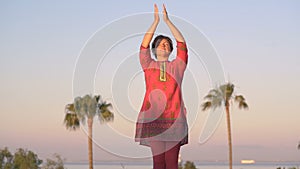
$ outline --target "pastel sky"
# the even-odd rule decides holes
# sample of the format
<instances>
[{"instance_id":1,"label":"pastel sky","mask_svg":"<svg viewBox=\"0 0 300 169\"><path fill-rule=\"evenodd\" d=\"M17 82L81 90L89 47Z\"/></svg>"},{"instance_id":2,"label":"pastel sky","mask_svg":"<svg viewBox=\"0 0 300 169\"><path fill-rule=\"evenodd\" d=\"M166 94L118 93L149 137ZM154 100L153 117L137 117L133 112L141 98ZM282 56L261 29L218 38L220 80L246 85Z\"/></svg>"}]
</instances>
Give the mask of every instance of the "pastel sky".
<instances>
[{"instance_id":1,"label":"pastel sky","mask_svg":"<svg viewBox=\"0 0 300 169\"><path fill-rule=\"evenodd\" d=\"M300 116L298 95L300 94L300 53L299 49L300 43L300 1L294 0L261 0L197 1L162 0L136 1L131 0L125 1L32 1L0 1L0 75L1 79L0 98L0 148L7 146L12 151L20 147L35 151L43 159L54 153L59 153L69 161L87 160L87 138L83 129L76 132L67 131L63 124L64 106L73 101L74 88L73 76L80 57L80 53L97 32L101 32L106 27L122 18L152 12L154 2L161 8L164 2L172 18L180 18L185 21L178 24L179 29L187 30L191 24L202 33L212 45L217 53L224 73L224 78L236 84L236 92L244 95L250 107L247 111L239 110L236 106L232 107L232 124L234 159L236 161L243 159L254 159L258 161L300 161L300 153L296 146L300 140ZM129 84L125 84L127 89L129 104L117 104L116 92L123 85L122 78L116 78L122 67L126 70L139 68L137 54L142 38L140 34L117 43L107 54L107 58L94 74L95 92L114 104L115 122L107 125L94 124L95 145L93 157L97 160L137 160L150 155L150 151L134 142L134 121L142 101L144 86L143 78L139 69ZM223 116L215 133L204 144L199 144L199 137L209 112L198 111L198 107L206 93L215 85L210 83L210 73L205 70L205 65L198 64L195 52L191 48L188 69L183 86L184 97L188 111L188 118L190 129L190 143L181 149L181 155L184 160L197 160L204 161L227 160L227 137L225 121ZM148 17L130 25L133 29L146 22ZM103 46L111 39L99 39L95 45ZM184 31L183 36L193 36L192 31ZM115 86L109 84L114 80L121 80ZM114 35L119 29L104 32ZM161 20L160 31L164 33L165 29ZM127 105L134 111L123 111ZM131 31L120 26L120 30ZM145 32L149 26L145 25Z\"/></svg>"}]
</instances>

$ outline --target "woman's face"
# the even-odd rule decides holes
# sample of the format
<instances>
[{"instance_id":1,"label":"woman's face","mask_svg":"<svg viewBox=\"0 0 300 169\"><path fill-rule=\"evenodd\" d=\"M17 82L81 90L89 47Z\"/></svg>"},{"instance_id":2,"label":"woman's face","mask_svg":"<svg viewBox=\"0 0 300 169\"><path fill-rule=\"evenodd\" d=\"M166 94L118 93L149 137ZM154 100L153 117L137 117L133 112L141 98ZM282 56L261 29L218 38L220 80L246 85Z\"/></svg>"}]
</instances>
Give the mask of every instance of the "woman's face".
<instances>
[{"instance_id":1,"label":"woman's face","mask_svg":"<svg viewBox=\"0 0 300 169\"><path fill-rule=\"evenodd\" d=\"M161 57L166 58L168 58L171 52L171 48L169 43L168 40L164 39L162 39L158 46L157 45L156 52L157 58Z\"/></svg>"}]
</instances>

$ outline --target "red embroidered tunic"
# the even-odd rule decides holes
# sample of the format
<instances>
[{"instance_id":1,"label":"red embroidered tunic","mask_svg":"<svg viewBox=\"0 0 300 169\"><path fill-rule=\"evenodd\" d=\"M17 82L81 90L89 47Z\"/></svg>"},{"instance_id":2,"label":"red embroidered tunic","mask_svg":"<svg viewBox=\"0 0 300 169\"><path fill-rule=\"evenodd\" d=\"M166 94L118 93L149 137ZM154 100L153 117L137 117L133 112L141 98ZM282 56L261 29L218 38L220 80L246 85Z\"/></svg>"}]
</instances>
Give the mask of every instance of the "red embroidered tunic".
<instances>
[{"instance_id":1,"label":"red embroidered tunic","mask_svg":"<svg viewBox=\"0 0 300 169\"><path fill-rule=\"evenodd\" d=\"M136 125L136 131L135 140L143 145L149 145L149 141L180 141L182 146L187 143L188 129L186 118L186 111L182 97L181 88L183 76L186 68L188 59L186 43L177 42L177 54L176 59L169 61L156 61L151 58L149 46L148 48L140 47L140 63L143 69L144 73L146 87L146 91L142 106L138 116L138 119Z\"/></svg>"}]
</instances>

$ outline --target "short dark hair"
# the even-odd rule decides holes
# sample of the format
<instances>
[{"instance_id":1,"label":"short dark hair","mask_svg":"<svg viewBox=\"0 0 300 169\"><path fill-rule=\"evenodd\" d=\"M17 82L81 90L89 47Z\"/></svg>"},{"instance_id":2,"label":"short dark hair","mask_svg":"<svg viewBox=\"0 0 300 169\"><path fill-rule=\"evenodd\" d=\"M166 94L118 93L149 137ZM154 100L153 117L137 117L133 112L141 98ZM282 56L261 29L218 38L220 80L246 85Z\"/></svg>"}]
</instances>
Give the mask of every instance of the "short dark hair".
<instances>
[{"instance_id":1,"label":"short dark hair","mask_svg":"<svg viewBox=\"0 0 300 169\"><path fill-rule=\"evenodd\" d=\"M166 39L170 45L171 53L173 50L173 44L171 39L167 36L161 35L157 35L159 36L156 36L151 45L151 48L152 52L155 56L155 58L157 58L156 53L156 49L160 43L163 39Z\"/></svg>"}]
</instances>

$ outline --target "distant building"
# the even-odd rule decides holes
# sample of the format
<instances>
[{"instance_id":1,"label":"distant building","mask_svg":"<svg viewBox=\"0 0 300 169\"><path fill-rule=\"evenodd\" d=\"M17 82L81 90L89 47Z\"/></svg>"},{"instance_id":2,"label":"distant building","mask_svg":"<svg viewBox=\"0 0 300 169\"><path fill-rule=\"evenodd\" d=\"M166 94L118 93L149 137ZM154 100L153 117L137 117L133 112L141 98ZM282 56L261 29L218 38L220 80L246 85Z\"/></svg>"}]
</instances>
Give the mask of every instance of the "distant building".
<instances>
[{"instance_id":1,"label":"distant building","mask_svg":"<svg viewBox=\"0 0 300 169\"><path fill-rule=\"evenodd\" d=\"M239 163L244 164L255 164L255 160L241 160L241 162Z\"/></svg>"}]
</instances>

